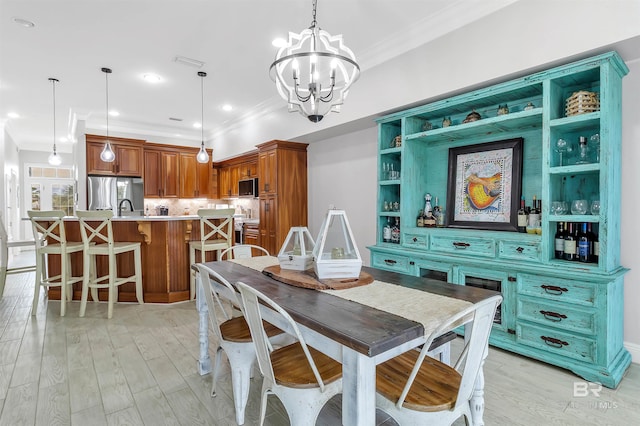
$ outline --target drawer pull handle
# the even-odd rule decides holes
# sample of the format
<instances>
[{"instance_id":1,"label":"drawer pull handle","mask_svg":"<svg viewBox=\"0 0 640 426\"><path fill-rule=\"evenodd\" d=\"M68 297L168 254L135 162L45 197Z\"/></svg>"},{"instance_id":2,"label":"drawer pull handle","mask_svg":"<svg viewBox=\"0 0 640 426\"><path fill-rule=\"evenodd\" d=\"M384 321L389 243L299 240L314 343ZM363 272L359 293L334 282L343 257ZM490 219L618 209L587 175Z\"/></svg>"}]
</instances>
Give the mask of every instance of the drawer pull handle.
<instances>
[{"instance_id":1,"label":"drawer pull handle","mask_svg":"<svg viewBox=\"0 0 640 426\"><path fill-rule=\"evenodd\" d=\"M389 265L394 265L398 262L397 261L389 259L385 259L384 262Z\"/></svg>"},{"instance_id":2,"label":"drawer pull handle","mask_svg":"<svg viewBox=\"0 0 640 426\"><path fill-rule=\"evenodd\" d=\"M544 336L540 336L541 338L547 345L558 348L562 348L564 346L568 346L569 344L568 342L564 341L551 337Z\"/></svg>"},{"instance_id":3,"label":"drawer pull handle","mask_svg":"<svg viewBox=\"0 0 640 426\"><path fill-rule=\"evenodd\" d=\"M453 246L457 249L465 249L471 245L469 243L461 242L452 242Z\"/></svg>"},{"instance_id":4,"label":"drawer pull handle","mask_svg":"<svg viewBox=\"0 0 640 426\"><path fill-rule=\"evenodd\" d=\"M546 319L555 322L559 322L567 318L567 316L563 314L557 313L552 311L548 311L540 310L540 314L542 314L545 318Z\"/></svg>"},{"instance_id":5,"label":"drawer pull handle","mask_svg":"<svg viewBox=\"0 0 640 426\"><path fill-rule=\"evenodd\" d=\"M417 237L413 237L412 241L414 242L414 243L418 241Z\"/></svg>"},{"instance_id":6,"label":"drawer pull handle","mask_svg":"<svg viewBox=\"0 0 640 426\"><path fill-rule=\"evenodd\" d=\"M524 250L524 248L522 247L518 247L514 250L518 252L518 253L522 253Z\"/></svg>"},{"instance_id":7,"label":"drawer pull handle","mask_svg":"<svg viewBox=\"0 0 640 426\"><path fill-rule=\"evenodd\" d=\"M545 292L550 294L557 295L562 295L563 292L567 292L569 290L566 288L556 286L546 285L541 285L541 288L545 290Z\"/></svg>"}]
</instances>

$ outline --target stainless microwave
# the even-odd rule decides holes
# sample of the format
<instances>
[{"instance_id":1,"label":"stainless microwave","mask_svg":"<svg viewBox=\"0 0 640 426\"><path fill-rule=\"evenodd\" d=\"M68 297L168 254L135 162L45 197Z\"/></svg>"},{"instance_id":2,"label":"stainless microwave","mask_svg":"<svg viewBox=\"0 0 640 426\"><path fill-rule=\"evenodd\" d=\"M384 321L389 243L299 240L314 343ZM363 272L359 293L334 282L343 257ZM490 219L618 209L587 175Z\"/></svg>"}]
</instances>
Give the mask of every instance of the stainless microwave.
<instances>
[{"instance_id":1,"label":"stainless microwave","mask_svg":"<svg viewBox=\"0 0 640 426\"><path fill-rule=\"evenodd\" d=\"M251 178L249 179L239 180L238 185L238 191L239 197L244 197L253 198L258 197L258 178Z\"/></svg>"}]
</instances>

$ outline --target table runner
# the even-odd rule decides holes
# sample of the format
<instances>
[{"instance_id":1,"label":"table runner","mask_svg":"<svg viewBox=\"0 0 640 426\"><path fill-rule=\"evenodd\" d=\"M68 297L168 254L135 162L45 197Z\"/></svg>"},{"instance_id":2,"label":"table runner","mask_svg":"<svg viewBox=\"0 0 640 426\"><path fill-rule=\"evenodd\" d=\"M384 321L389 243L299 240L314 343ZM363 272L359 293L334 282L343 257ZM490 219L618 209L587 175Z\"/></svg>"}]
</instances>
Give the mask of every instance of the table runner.
<instances>
[{"instance_id":1,"label":"table runner","mask_svg":"<svg viewBox=\"0 0 640 426\"><path fill-rule=\"evenodd\" d=\"M425 329L425 336L429 336L439 325L444 320L472 305L470 302L401 286L395 284L374 280L371 284L342 290L318 290L320 291L409 319L421 323ZM261 272L264 268L278 264L278 258L271 256L261 256L257 257L229 260L235 263Z\"/></svg>"}]
</instances>

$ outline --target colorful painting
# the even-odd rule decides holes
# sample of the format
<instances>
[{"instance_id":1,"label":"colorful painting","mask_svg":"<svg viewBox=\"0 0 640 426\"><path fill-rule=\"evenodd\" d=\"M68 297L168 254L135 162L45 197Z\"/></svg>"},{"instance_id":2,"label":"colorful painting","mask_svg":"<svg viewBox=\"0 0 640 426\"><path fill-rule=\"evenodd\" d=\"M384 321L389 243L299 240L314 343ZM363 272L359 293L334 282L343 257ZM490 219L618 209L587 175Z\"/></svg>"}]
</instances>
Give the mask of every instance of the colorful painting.
<instances>
[{"instance_id":1,"label":"colorful painting","mask_svg":"<svg viewBox=\"0 0 640 426\"><path fill-rule=\"evenodd\" d=\"M448 223L450 227L458 227L517 231L517 212L521 189L522 153L523 138L492 142L449 149L449 175L447 197L447 207Z\"/></svg>"}]
</instances>

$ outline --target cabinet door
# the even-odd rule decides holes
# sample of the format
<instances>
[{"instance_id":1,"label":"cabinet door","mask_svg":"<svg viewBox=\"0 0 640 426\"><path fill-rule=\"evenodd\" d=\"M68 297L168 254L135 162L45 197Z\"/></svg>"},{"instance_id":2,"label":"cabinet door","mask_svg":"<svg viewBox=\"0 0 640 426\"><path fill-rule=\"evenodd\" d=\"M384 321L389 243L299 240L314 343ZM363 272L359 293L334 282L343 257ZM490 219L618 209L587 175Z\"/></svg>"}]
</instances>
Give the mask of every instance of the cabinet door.
<instances>
[{"instance_id":1,"label":"cabinet door","mask_svg":"<svg viewBox=\"0 0 640 426\"><path fill-rule=\"evenodd\" d=\"M115 162L108 163L101 160L100 155L104 147L104 143L87 142L86 146L87 150L86 156L87 160L87 174L95 174L104 176L116 174Z\"/></svg>"},{"instance_id":2,"label":"cabinet door","mask_svg":"<svg viewBox=\"0 0 640 426\"><path fill-rule=\"evenodd\" d=\"M238 184L240 173L240 165L230 166L230 192L231 196L236 197L239 195L238 188Z\"/></svg>"},{"instance_id":3,"label":"cabinet door","mask_svg":"<svg viewBox=\"0 0 640 426\"><path fill-rule=\"evenodd\" d=\"M211 191L210 186L210 179L211 164L210 162L204 163L200 163L196 161L196 172L197 196L200 198L205 198L209 197Z\"/></svg>"},{"instance_id":4,"label":"cabinet door","mask_svg":"<svg viewBox=\"0 0 640 426\"><path fill-rule=\"evenodd\" d=\"M277 191L277 151L274 149L259 154L259 162L258 166L259 174L260 193L269 194L275 194Z\"/></svg>"},{"instance_id":5,"label":"cabinet door","mask_svg":"<svg viewBox=\"0 0 640 426\"><path fill-rule=\"evenodd\" d=\"M116 167L116 174L121 176L142 177L143 165L143 148L140 146L136 146L116 145L116 161L115 159Z\"/></svg>"},{"instance_id":6,"label":"cabinet door","mask_svg":"<svg viewBox=\"0 0 640 426\"><path fill-rule=\"evenodd\" d=\"M258 176L258 165L257 161L251 161L244 163L240 164L239 175L239 179L246 179L253 178Z\"/></svg>"},{"instance_id":7,"label":"cabinet door","mask_svg":"<svg viewBox=\"0 0 640 426\"><path fill-rule=\"evenodd\" d=\"M180 154L180 171L181 169L180 188L179 192L181 198L193 198L197 196L197 165L196 167L197 162L195 156L190 154Z\"/></svg>"},{"instance_id":8,"label":"cabinet door","mask_svg":"<svg viewBox=\"0 0 640 426\"><path fill-rule=\"evenodd\" d=\"M162 171L161 164L161 153L158 151L145 151L144 156L144 198L157 198L161 197L162 186L161 181L161 175Z\"/></svg>"},{"instance_id":9,"label":"cabinet door","mask_svg":"<svg viewBox=\"0 0 640 426\"><path fill-rule=\"evenodd\" d=\"M178 153L170 152L164 152L162 155L162 173L161 180L163 183L162 197L167 198L177 198L179 195L179 180L180 176L179 159Z\"/></svg>"},{"instance_id":10,"label":"cabinet door","mask_svg":"<svg viewBox=\"0 0 640 426\"><path fill-rule=\"evenodd\" d=\"M231 196L231 189L230 183L231 175L229 167L224 167L219 169L218 174L218 187L219 185L218 193L219 198L223 198Z\"/></svg>"},{"instance_id":11,"label":"cabinet door","mask_svg":"<svg viewBox=\"0 0 640 426\"><path fill-rule=\"evenodd\" d=\"M276 197L266 197L260 199L260 244L272 254L277 253L279 250L276 239L277 233L276 223L277 211Z\"/></svg>"}]
</instances>

